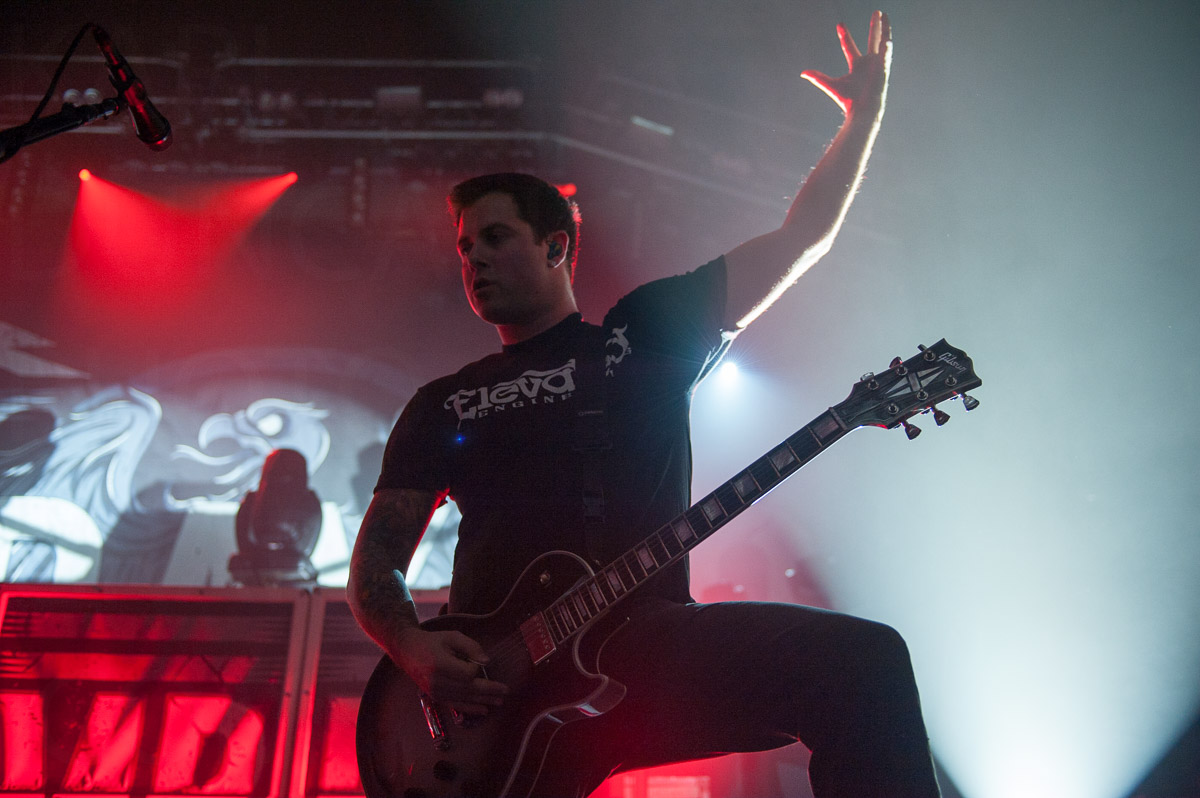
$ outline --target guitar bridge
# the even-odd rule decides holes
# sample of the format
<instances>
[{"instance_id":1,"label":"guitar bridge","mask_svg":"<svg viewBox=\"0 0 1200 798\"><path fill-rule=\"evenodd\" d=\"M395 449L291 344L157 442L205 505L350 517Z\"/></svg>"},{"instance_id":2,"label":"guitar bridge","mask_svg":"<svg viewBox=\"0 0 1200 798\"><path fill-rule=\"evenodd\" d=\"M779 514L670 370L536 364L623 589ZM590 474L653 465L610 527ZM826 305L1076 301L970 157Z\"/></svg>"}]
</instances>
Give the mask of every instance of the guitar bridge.
<instances>
[{"instance_id":1,"label":"guitar bridge","mask_svg":"<svg viewBox=\"0 0 1200 798\"><path fill-rule=\"evenodd\" d=\"M438 713L430 696L424 693L419 693L419 699L423 714L435 748L439 750L448 750L450 746Z\"/></svg>"}]
</instances>

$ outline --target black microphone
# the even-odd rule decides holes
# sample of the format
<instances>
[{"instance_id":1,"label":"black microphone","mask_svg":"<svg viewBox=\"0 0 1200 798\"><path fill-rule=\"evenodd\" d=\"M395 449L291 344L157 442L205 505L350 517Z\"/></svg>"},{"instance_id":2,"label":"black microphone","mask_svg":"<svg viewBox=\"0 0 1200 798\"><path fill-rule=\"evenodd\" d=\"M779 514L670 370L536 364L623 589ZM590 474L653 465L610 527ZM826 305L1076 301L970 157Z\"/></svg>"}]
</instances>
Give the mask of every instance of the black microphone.
<instances>
[{"instance_id":1,"label":"black microphone","mask_svg":"<svg viewBox=\"0 0 1200 798\"><path fill-rule=\"evenodd\" d=\"M108 65L111 83L122 97L132 116L137 137L155 151L167 149L171 142L171 127L168 121L150 101L144 86L114 46L108 34L98 26L93 26L94 37Z\"/></svg>"}]
</instances>

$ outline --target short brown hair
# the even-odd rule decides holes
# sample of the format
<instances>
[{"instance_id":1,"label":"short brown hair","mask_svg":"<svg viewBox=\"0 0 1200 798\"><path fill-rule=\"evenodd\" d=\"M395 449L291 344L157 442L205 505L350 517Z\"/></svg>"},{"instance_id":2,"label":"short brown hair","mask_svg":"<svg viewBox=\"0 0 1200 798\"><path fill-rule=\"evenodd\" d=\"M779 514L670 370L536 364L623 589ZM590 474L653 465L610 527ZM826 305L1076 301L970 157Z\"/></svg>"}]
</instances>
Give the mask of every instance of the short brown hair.
<instances>
[{"instance_id":1,"label":"short brown hair","mask_svg":"<svg viewBox=\"0 0 1200 798\"><path fill-rule=\"evenodd\" d=\"M578 254L578 246L581 218L577 204L565 196L554 186L535 176L521 173L495 173L472 178L454 185L447 198L449 209L455 225L460 222L463 211L488 194L503 193L513 197L519 217L531 226L537 241L544 241L553 233L562 230L568 233L567 259L570 264L572 281Z\"/></svg>"}]
</instances>

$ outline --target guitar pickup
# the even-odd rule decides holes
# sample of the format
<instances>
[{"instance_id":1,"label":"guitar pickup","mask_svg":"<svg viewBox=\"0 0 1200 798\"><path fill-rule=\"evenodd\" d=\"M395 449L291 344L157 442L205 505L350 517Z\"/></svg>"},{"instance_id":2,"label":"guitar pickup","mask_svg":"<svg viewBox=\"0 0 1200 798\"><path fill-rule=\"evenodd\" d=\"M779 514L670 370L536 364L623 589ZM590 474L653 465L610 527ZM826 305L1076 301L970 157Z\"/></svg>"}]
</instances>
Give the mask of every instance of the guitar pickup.
<instances>
[{"instance_id":1,"label":"guitar pickup","mask_svg":"<svg viewBox=\"0 0 1200 798\"><path fill-rule=\"evenodd\" d=\"M422 711L435 748L439 750L448 750L450 746L437 711L430 696L424 693L419 693L419 699Z\"/></svg>"},{"instance_id":2,"label":"guitar pickup","mask_svg":"<svg viewBox=\"0 0 1200 798\"><path fill-rule=\"evenodd\" d=\"M524 643L533 663L537 664L552 654L557 649L542 614L538 612L521 624L520 630Z\"/></svg>"}]
</instances>

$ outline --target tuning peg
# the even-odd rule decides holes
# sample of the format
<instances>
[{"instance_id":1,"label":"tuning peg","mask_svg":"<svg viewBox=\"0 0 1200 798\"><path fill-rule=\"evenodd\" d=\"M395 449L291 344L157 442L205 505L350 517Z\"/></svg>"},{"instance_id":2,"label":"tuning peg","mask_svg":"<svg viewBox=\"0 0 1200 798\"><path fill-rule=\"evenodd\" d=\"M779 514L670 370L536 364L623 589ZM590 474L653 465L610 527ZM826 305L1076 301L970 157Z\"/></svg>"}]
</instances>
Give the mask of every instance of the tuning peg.
<instances>
[{"instance_id":1,"label":"tuning peg","mask_svg":"<svg viewBox=\"0 0 1200 798\"><path fill-rule=\"evenodd\" d=\"M940 427L950 420L950 415L935 406L931 408L934 416L935 423Z\"/></svg>"},{"instance_id":2,"label":"tuning peg","mask_svg":"<svg viewBox=\"0 0 1200 798\"><path fill-rule=\"evenodd\" d=\"M889 365L889 368L894 368L902 364L903 361L901 357L897 356L896 355Z\"/></svg>"},{"instance_id":3,"label":"tuning peg","mask_svg":"<svg viewBox=\"0 0 1200 798\"><path fill-rule=\"evenodd\" d=\"M906 420L901 423L909 440L913 440L921 434L922 430Z\"/></svg>"},{"instance_id":4,"label":"tuning peg","mask_svg":"<svg viewBox=\"0 0 1200 798\"><path fill-rule=\"evenodd\" d=\"M973 410L979 406L979 401L976 399L964 393L961 396L965 410L969 411Z\"/></svg>"}]
</instances>

